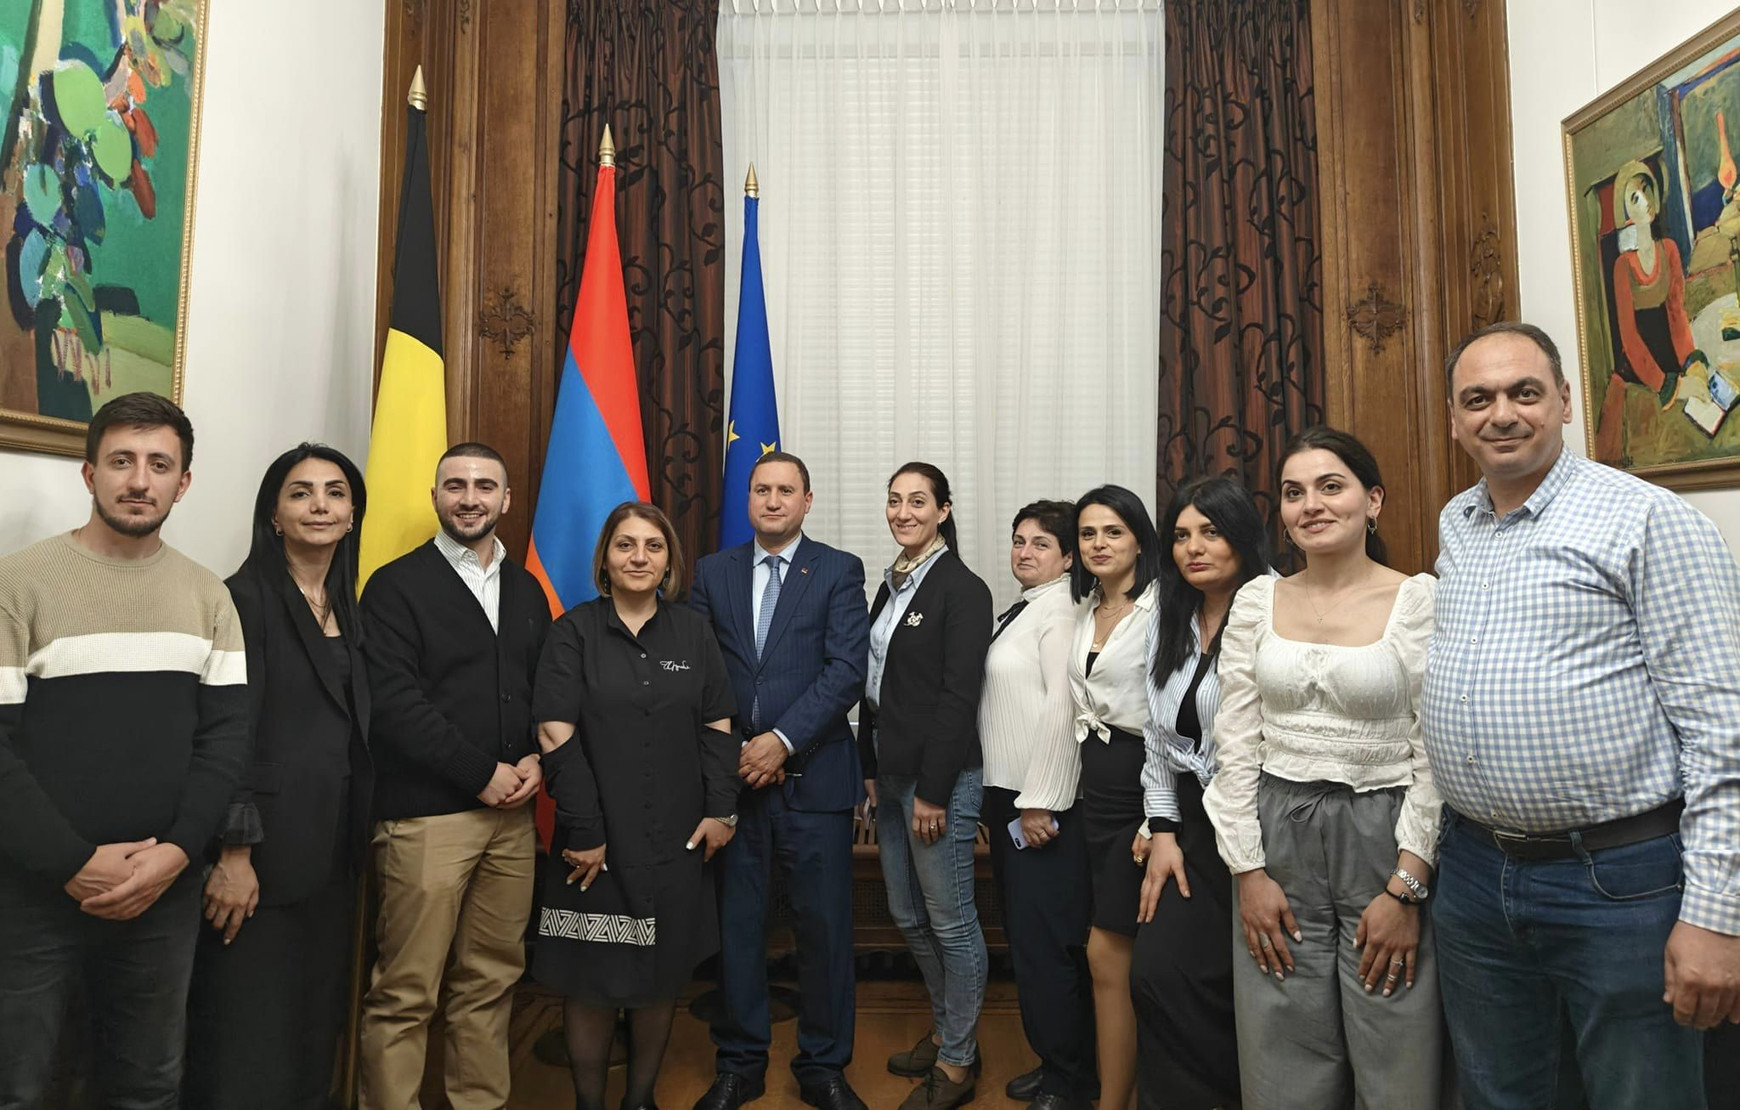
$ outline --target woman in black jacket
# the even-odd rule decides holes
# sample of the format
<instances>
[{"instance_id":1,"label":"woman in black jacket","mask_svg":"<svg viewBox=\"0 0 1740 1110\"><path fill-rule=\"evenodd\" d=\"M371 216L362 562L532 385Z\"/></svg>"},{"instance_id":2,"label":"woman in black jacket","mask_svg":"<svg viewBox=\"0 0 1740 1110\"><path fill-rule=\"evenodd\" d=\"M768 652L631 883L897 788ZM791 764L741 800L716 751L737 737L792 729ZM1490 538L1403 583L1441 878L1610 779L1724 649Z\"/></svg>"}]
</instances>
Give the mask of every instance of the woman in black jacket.
<instances>
[{"instance_id":1,"label":"woman in black jacket","mask_svg":"<svg viewBox=\"0 0 1740 1110\"><path fill-rule=\"evenodd\" d=\"M933 1008L934 1029L911 1049L895 1054L887 1063L892 1073L926 1079L902 1105L902 1110L940 1110L971 1100L979 1065L975 1029L985 990L987 955L974 900L973 853L983 793L977 711L993 622L990 590L958 557L949 483L939 468L915 461L899 468L889 482L886 510L890 530L901 548L872 607L869 668L859 736L868 798L875 812L879 853L891 911L925 980Z\"/></svg>"},{"instance_id":2,"label":"woman in black jacket","mask_svg":"<svg viewBox=\"0 0 1740 1110\"><path fill-rule=\"evenodd\" d=\"M369 703L356 598L358 548L366 501L363 477L349 458L327 446L305 443L277 458L266 471L256 499L251 553L228 583L243 628L248 670L252 753L222 830L204 892L205 917L190 990L185 1104L191 1108L286 1110L326 1107L345 1018L356 880L366 852L372 773L367 747Z\"/></svg>"}]
</instances>

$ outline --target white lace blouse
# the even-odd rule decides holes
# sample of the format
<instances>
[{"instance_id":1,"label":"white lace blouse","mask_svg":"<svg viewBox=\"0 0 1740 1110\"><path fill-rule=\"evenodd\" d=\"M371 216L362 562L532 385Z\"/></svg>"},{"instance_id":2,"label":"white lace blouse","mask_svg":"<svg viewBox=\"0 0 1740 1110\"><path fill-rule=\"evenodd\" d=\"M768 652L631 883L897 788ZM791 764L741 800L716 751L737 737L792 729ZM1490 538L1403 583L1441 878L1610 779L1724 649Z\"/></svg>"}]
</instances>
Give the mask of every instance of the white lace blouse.
<instances>
[{"instance_id":1,"label":"white lace blouse","mask_svg":"<svg viewBox=\"0 0 1740 1110\"><path fill-rule=\"evenodd\" d=\"M1335 781L1361 792L1398 786L1407 788L1395 830L1398 847L1433 863L1442 805L1430 775L1420 726L1420 691L1433 624L1434 577L1421 573L1401 583L1383 635L1373 644L1354 647L1308 643L1284 638L1273 631L1274 578L1260 577L1242 586L1229 612L1220 649L1221 702L1214 724L1218 769L1204 795L1204 806L1215 827L1221 856L1234 874L1266 866L1257 810L1257 786L1262 771L1294 782Z\"/></svg>"}]
</instances>

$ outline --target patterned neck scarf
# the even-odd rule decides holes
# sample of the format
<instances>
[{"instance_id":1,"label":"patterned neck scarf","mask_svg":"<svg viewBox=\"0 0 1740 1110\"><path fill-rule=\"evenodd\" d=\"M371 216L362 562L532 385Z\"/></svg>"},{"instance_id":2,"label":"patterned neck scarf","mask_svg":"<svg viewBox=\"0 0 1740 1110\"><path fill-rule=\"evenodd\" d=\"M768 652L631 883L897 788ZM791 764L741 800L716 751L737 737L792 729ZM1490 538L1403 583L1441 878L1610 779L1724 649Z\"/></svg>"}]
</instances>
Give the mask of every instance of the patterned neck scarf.
<instances>
[{"instance_id":1,"label":"patterned neck scarf","mask_svg":"<svg viewBox=\"0 0 1740 1110\"><path fill-rule=\"evenodd\" d=\"M910 557L903 550L891 567L890 574L893 589L898 591L915 570L941 551L947 546L940 533L925 551L916 557Z\"/></svg>"}]
</instances>

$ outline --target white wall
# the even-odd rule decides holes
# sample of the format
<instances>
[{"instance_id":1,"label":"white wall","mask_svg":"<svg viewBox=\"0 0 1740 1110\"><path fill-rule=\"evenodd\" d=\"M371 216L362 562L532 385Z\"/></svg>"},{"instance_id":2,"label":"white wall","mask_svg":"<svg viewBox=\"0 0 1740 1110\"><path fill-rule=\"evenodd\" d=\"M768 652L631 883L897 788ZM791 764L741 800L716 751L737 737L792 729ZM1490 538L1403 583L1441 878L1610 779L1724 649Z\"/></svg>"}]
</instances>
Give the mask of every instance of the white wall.
<instances>
[{"instance_id":1,"label":"white wall","mask_svg":"<svg viewBox=\"0 0 1740 1110\"><path fill-rule=\"evenodd\" d=\"M1509 0L1507 5L1521 317L1545 329L1560 346L1577 410L1566 440L1577 450L1584 451L1583 377L1576 339L1576 314L1561 125L1563 119L1733 9L1726 0L1671 0L1640 7L1630 0ZM1731 547L1740 553L1740 490L1687 493L1687 500L1715 520Z\"/></svg>"},{"instance_id":2,"label":"white wall","mask_svg":"<svg viewBox=\"0 0 1740 1110\"><path fill-rule=\"evenodd\" d=\"M195 427L194 481L163 532L168 541L220 574L232 572L246 552L251 504L261 475L271 458L303 439L325 440L362 463L368 440L373 354L385 0L301 0L290 8L257 0L218 0L210 5L190 287L184 405ZM0 451L0 553L84 522L90 506L74 459Z\"/></svg>"}]
</instances>

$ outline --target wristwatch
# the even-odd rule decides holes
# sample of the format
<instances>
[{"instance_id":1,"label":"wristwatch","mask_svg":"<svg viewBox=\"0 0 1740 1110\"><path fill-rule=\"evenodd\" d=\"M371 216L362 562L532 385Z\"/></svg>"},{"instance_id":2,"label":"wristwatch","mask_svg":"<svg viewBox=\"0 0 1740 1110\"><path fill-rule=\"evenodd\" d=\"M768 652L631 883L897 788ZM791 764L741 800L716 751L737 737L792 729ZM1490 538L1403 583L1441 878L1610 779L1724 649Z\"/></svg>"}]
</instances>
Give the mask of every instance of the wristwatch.
<instances>
[{"instance_id":1,"label":"wristwatch","mask_svg":"<svg viewBox=\"0 0 1740 1110\"><path fill-rule=\"evenodd\" d=\"M1413 896L1416 901L1423 902L1429 897L1429 888L1403 868L1397 867L1391 872L1392 876L1400 880Z\"/></svg>"},{"instance_id":2,"label":"wristwatch","mask_svg":"<svg viewBox=\"0 0 1740 1110\"><path fill-rule=\"evenodd\" d=\"M728 816L713 818L728 827L733 829L737 826L739 818L737 814L733 814Z\"/></svg>"}]
</instances>

